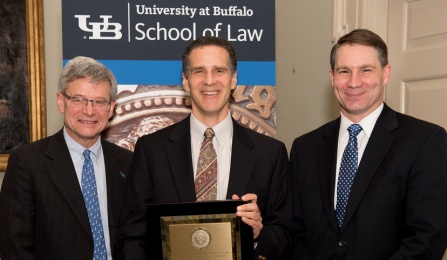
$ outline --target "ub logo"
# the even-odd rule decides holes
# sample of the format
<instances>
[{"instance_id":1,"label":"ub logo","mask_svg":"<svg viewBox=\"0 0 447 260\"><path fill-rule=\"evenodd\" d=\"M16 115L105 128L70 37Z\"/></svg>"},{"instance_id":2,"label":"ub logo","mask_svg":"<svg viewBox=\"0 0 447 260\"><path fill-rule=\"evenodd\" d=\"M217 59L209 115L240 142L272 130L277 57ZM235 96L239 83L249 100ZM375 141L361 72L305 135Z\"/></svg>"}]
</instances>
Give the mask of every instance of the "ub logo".
<instances>
[{"instance_id":1,"label":"ub logo","mask_svg":"<svg viewBox=\"0 0 447 260\"><path fill-rule=\"evenodd\" d=\"M87 32L91 32L92 34L88 39L103 40L114 40L121 39L122 35L121 31L122 25L119 23L113 23L108 21L113 16L105 15L100 15L104 22L87 22L91 15L75 15L75 18L78 18L78 24L80 29Z\"/></svg>"}]
</instances>

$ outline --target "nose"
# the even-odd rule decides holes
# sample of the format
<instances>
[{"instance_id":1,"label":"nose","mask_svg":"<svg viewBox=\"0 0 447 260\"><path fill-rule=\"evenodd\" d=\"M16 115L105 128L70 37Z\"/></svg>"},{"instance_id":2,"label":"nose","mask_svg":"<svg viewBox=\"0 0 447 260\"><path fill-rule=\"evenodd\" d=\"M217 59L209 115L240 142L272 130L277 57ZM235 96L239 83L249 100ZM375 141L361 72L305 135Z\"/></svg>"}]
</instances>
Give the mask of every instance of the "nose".
<instances>
[{"instance_id":1,"label":"nose","mask_svg":"<svg viewBox=\"0 0 447 260\"><path fill-rule=\"evenodd\" d=\"M205 74L204 83L205 85L210 86L214 84L215 82L215 78L212 72L208 72Z\"/></svg>"},{"instance_id":2,"label":"nose","mask_svg":"<svg viewBox=\"0 0 447 260\"><path fill-rule=\"evenodd\" d=\"M92 115L96 113L96 111L94 107L94 105L92 101L88 100L86 105L83 110L84 113L88 115Z\"/></svg>"},{"instance_id":3,"label":"nose","mask_svg":"<svg viewBox=\"0 0 447 260\"><path fill-rule=\"evenodd\" d=\"M352 73L350 76L350 77L347 83L348 85L348 87L355 88L360 86L361 84L360 76L355 73Z\"/></svg>"}]
</instances>

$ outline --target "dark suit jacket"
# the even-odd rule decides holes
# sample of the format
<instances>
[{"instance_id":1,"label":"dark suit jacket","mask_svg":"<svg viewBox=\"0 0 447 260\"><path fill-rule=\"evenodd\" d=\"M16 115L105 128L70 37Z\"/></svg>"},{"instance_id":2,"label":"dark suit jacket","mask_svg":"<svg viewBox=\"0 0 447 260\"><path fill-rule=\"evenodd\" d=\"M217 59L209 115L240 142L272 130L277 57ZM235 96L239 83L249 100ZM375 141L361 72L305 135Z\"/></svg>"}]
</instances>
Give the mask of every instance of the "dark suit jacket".
<instances>
[{"instance_id":1,"label":"dark suit jacket","mask_svg":"<svg viewBox=\"0 0 447 260\"><path fill-rule=\"evenodd\" d=\"M127 203L123 208L123 217L124 223L119 232L116 252L120 259L150 259L143 255L145 246L143 239L146 229L145 215L146 211L145 203L187 202L196 201L191 151L190 120L188 116L185 120L154 133L140 138L137 142L129 180ZM288 163L287 152L283 143L271 138L241 126L237 122L233 121L234 126L230 175L227 196L230 200L233 193L241 196L247 193L255 193L258 197L258 205L261 211L264 226L259 237L256 255L260 254L270 259L278 259L285 250L291 239L290 229L292 220L291 195L288 191Z\"/></svg>"},{"instance_id":2,"label":"dark suit jacket","mask_svg":"<svg viewBox=\"0 0 447 260\"><path fill-rule=\"evenodd\" d=\"M0 248L2 260L15 259L89 259L93 259L93 240L88 217L81 190L62 130L52 136L21 147L13 152L10 156L0 195ZM126 179L124 178L130 168L132 153L106 141L102 141L106 172L109 229L111 241L115 239L119 211L123 201Z\"/></svg>"},{"instance_id":3,"label":"dark suit jacket","mask_svg":"<svg viewBox=\"0 0 447 260\"><path fill-rule=\"evenodd\" d=\"M358 168L350 194L343 227L339 228L335 216L334 203L336 160L340 118L296 139L293 144L290 160L293 184L294 210L294 259L425 259L441 259L447 245L447 133L440 127L396 112L385 106L375 125Z\"/></svg>"}]
</instances>

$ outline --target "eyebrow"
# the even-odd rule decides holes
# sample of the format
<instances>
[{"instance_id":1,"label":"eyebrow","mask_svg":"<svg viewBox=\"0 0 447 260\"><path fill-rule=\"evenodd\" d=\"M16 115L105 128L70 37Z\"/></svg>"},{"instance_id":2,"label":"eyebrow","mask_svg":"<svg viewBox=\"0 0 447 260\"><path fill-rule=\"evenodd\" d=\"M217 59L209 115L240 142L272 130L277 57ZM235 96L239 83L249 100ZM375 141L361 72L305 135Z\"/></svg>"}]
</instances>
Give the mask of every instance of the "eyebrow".
<instances>
[{"instance_id":1,"label":"eyebrow","mask_svg":"<svg viewBox=\"0 0 447 260\"><path fill-rule=\"evenodd\" d=\"M99 96L101 97L95 97L91 99L89 98L86 97L88 96L81 94L74 94L69 96L74 97L81 97L85 99L92 100L96 100L107 101L109 100L105 97ZM67 93L66 95L68 95Z\"/></svg>"},{"instance_id":2,"label":"eyebrow","mask_svg":"<svg viewBox=\"0 0 447 260\"><path fill-rule=\"evenodd\" d=\"M354 68L358 68L362 69L367 68L375 68L377 67L372 64L365 64L363 65L354 67ZM342 70L346 69L351 70L352 65L351 67L343 65L343 66L336 67L335 70L338 71L338 70Z\"/></svg>"},{"instance_id":3,"label":"eyebrow","mask_svg":"<svg viewBox=\"0 0 447 260\"><path fill-rule=\"evenodd\" d=\"M230 71L230 68L228 66L224 65L221 66L217 65L216 66L212 66L211 69L222 69ZM208 67L204 66L198 66L196 67L192 67L191 66L190 71L193 71L199 69L205 69Z\"/></svg>"}]
</instances>

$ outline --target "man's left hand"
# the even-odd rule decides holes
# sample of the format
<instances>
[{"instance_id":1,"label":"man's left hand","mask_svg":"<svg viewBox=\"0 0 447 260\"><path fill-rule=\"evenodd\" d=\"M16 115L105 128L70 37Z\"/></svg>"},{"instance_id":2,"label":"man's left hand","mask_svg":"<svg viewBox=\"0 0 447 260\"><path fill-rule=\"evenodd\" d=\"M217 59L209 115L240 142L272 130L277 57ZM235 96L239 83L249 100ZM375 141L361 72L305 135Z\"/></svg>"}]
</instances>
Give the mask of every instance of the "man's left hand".
<instances>
[{"instance_id":1,"label":"man's left hand","mask_svg":"<svg viewBox=\"0 0 447 260\"><path fill-rule=\"evenodd\" d=\"M239 198L239 196L235 194L232 195L232 199L236 200L240 199L243 201L251 201L251 203L244 204L237 207L237 213L236 211L237 216L240 216L243 222L252 227L253 231L253 236L255 240L258 237L263 227L261 213L257 204L257 195L255 194L248 193Z\"/></svg>"}]
</instances>

